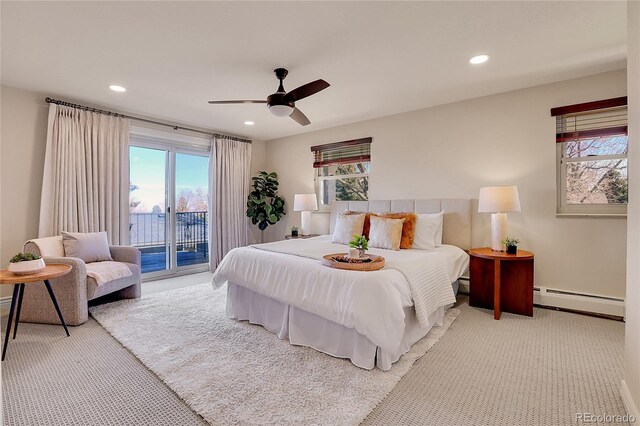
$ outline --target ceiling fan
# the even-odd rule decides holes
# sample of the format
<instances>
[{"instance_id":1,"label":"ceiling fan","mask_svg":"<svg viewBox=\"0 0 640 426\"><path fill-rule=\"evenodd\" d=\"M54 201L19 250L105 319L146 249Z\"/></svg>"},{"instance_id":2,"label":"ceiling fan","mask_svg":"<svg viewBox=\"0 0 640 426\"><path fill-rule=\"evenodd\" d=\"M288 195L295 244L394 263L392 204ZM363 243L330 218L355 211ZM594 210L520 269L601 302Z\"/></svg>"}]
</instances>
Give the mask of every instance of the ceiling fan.
<instances>
[{"instance_id":1,"label":"ceiling fan","mask_svg":"<svg viewBox=\"0 0 640 426\"><path fill-rule=\"evenodd\" d=\"M273 115L280 117L289 116L298 123L304 126L311 124L309 120L299 109L295 107L295 102L305 98L323 90L330 86L325 80L319 79L301 86L289 92L284 91L283 82L289 71L283 68L278 68L273 71L280 83L276 92L268 96L266 100L237 100L215 101L208 101L209 104L230 104L253 103L265 103Z\"/></svg>"}]
</instances>

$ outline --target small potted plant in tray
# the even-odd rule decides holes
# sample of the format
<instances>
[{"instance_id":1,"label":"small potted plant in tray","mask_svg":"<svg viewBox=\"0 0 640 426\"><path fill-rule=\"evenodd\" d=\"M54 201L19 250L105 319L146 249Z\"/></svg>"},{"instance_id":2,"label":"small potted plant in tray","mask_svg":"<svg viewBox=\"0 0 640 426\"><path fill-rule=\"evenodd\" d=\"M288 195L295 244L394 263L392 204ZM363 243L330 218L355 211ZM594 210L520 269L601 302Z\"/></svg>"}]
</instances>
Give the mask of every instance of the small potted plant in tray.
<instances>
[{"instance_id":1,"label":"small potted plant in tray","mask_svg":"<svg viewBox=\"0 0 640 426\"><path fill-rule=\"evenodd\" d=\"M366 257L365 253L368 248L368 242L366 238L362 235L355 235L351 242L350 240L349 247L350 245L349 257L361 259Z\"/></svg>"},{"instance_id":2,"label":"small potted plant in tray","mask_svg":"<svg viewBox=\"0 0 640 426\"><path fill-rule=\"evenodd\" d=\"M31 253L19 253L10 259L9 271L19 275L36 273L42 271L46 266L44 260L39 256L35 254Z\"/></svg>"},{"instance_id":3,"label":"small potted plant in tray","mask_svg":"<svg viewBox=\"0 0 640 426\"><path fill-rule=\"evenodd\" d=\"M503 238L503 243L506 247L506 253L509 254L517 254L517 245L520 241L518 239L507 237Z\"/></svg>"},{"instance_id":4,"label":"small potted plant in tray","mask_svg":"<svg viewBox=\"0 0 640 426\"><path fill-rule=\"evenodd\" d=\"M298 237L299 233L298 231L298 227L296 226L292 226L291 231L291 236L294 237Z\"/></svg>"}]
</instances>

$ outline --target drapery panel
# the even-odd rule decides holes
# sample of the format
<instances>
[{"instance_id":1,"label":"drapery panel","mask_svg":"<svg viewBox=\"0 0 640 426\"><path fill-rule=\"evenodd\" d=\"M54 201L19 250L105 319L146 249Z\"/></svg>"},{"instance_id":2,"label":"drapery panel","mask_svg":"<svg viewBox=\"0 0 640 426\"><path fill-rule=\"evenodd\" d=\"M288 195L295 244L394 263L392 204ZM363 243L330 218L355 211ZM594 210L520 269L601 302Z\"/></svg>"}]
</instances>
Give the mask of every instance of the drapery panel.
<instances>
[{"instance_id":1,"label":"drapery panel","mask_svg":"<svg viewBox=\"0 0 640 426\"><path fill-rule=\"evenodd\" d=\"M247 245L248 237L248 220L246 216L246 204L250 186L251 164L251 143L242 142L231 138L221 137L216 137L212 140L209 173L211 198L209 203L209 207L211 220L209 228L211 253L210 254L210 269L214 270L227 252L234 248Z\"/></svg>"},{"instance_id":2,"label":"drapery panel","mask_svg":"<svg viewBox=\"0 0 640 426\"><path fill-rule=\"evenodd\" d=\"M93 232L106 231L110 244L129 244L129 158L128 154L129 134L129 123L127 119L54 104L50 104L40 211L39 237L60 235L61 231L78 232Z\"/></svg>"}]
</instances>

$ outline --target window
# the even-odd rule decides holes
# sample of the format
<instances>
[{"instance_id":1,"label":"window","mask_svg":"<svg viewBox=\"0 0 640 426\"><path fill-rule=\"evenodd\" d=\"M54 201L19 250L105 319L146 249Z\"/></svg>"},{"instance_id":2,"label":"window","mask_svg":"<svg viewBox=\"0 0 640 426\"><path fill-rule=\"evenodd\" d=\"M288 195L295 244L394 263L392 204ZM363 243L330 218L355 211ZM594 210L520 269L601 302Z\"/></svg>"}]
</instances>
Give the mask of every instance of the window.
<instances>
[{"instance_id":1,"label":"window","mask_svg":"<svg viewBox=\"0 0 640 426\"><path fill-rule=\"evenodd\" d=\"M365 138L310 147L315 157L313 166L316 171L316 189L321 205L328 205L335 201L368 201L370 164L370 146L373 138Z\"/></svg>"},{"instance_id":2,"label":"window","mask_svg":"<svg viewBox=\"0 0 640 426\"><path fill-rule=\"evenodd\" d=\"M557 173L557 213L572 215L625 215L628 201L627 158L628 145L627 130L627 97L617 98L556 108L551 109L551 114L556 117Z\"/></svg>"}]
</instances>

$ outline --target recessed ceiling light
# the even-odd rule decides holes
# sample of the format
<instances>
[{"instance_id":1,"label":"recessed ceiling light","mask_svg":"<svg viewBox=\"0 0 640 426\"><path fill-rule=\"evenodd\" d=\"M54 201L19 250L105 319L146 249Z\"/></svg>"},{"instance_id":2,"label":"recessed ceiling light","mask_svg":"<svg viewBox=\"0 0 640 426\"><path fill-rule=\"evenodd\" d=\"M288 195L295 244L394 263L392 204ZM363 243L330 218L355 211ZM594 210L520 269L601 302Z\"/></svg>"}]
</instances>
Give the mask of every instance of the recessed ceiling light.
<instances>
[{"instance_id":1,"label":"recessed ceiling light","mask_svg":"<svg viewBox=\"0 0 640 426\"><path fill-rule=\"evenodd\" d=\"M477 64L481 64L487 62L489 58L489 56L485 54L480 54L482 55L477 55L472 57L469 59L469 63L476 65Z\"/></svg>"},{"instance_id":2,"label":"recessed ceiling light","mask_svg":"<svg viewBox=\"0 0 640 426\"><path fill-rule=\"evenodd\" d=\"M125 92L126 90L127 89L123 87L118 85L110 85L109 87L112 91L119 92Z\"/></svg>"},{"instance_id":3,"label":"recessed ceiling light","mask_svg":"<svg viewBox=\"0 0 640 426\"><path fill-rule=\"evenodd\" d=\"M253 126L255 123L252 121L245 121L244 124L248 126Z\"/></svg>"}]
</instances>

